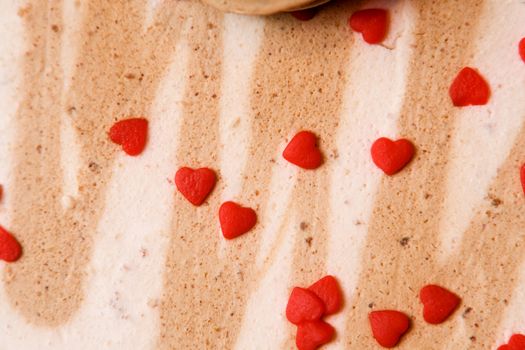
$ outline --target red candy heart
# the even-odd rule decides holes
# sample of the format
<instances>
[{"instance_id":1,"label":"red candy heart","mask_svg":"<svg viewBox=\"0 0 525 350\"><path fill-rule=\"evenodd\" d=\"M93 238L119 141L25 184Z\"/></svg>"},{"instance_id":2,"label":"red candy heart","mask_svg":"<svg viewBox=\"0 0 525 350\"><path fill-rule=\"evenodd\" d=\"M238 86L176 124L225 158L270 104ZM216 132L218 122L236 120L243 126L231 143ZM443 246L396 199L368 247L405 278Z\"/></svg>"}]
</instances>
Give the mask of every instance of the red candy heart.
<instances>
[{"instance_id":1,"label":"red candy heart","mask_svg":"<svg viewBox=\"0 0 525 350\"><path fill-rule=\"evenodd\" d=\"M490 95L490 89L487 83L481 75L475 70L469 67L464 67L458 74L449 88L449 94L455 107L456 106L484 105L488 102Z\"/></svg>"},{"instance_id":2,"label":"red candy heart","mask_svg":"<svg viewBox=\"0 0 525 350\"><path fill-rule=\"evenodd\" d=\"M250 208L246 208L241 206L236 203L230 201L222 204L219 210L219 217L221 228L223 235L226 239L233 239L249 231L255 226L257 219L255 211Z\"/></svg>"},{"instance_id":3,"label":"red candy heart","mask_svg":"<svg viewBox=\"0 0 525 350\"><path fill-rule=\"evenodd\" d=\"M299 324L296 337L296 345L299 350L314 350L327 343L331 341L333 337L335 332L333 327L329 324L319 320L309 321Z\"/></svg>"},{"instance_id":4,"label":"red candy heart","mask_svg":"<svg viewBox=\"0 0 525 350\"><path fill-rule=\"evenodd\" d=\"M525 38L522 38L520 42L519 49L521 58L525 63Z\"/></svg>"},{"instance_id":5,"label":"red candy heart","mask_svg":"<svg viewBox=\"0 0 525 350\"><path fill-rule=\"evenodd\" d=\"M292 324L298 325L306 321L310 321L319 320L325 311L325 306L320 298L312 291L299 287L295 287L290 295L286 309L286 317Z\"/></svg>"},{"instance_id":6,"label":"red candy heart","mask_svg":"<svg viewBox=\"0 0 525 350\"><path fill-rule=\"evenodd\" d=\"M515 334L513 335L512 335L508 343L508 345L510 348L510 350L525 350L525 336L521 334Z\"/></svg>"},{"instance_id":7,"label":"red candy heart","mask_svg":"<svg viewBox=\"0 0 525 350\"><path fill-rule=\"evenodd\" d=\"M2 227L0 225L0 259L8 262L12 262L18 260L21 255L22 250L20 245L18 241L14 238L15 237Z\"/></svg>"},{"instance_id":8,"label":"red candy heart","mask_svg":"<svg viewBox=\"0 0 525 350\"><path fill-rule=\"evenodd\" d=\"M525 350L525 336L521 334L516 334L512 335L507 345L502 345L496 350Z\"/></svg>"},{"instance_id":9,"label":"red candy heart","mask_svg":"<svg viewBox=\"0 0 525 350\"><path fill-rule=\"evenodd\" d=\"M525 164L523 164L520 170L520 178L522 186L524 193L525 195Z\"/></svg>"},{"instance_id":10,"label":"red candy heart","mask_svg":"<svg viewBox=\"0 0 525 350\"><path fill-rule=\"evenodd\" d=\"M431 324L438 324L444 322L452 313L456 309L460 302L460 298L456 295L446 289L436 285L427 285L420 290L420 299L424 306L423 315L425 321Z\"/></svg>"},{"instance_id":11,"label":"red candy heart","mask_svg":"<svg viewBox=\"0 0 525 350\"><path fill-rule=\"evenodd\" d=\"M193 169L187 167L183 167L178 170L175 176L175 183L179 192L181 192L186 199L196 206L200 206L215 186L216 180L216 175L212 170L207 168Z\"/></svg>"},{"instance_id":12,"label":"red candy heart","mask_svg":"<svg viewBox=\"0 0 525 350\"><path fill-rule=\"evenodd\" d=\"M384 137L383 137L376 140L371 147L371 154L374 163L388 175L394 175L407 165L413 157L414 153L414 147L411 142L405 139L394 141Z\"/></svg>"},{"instance_id":13,"label":"red candy heart","mask_svg":"<svg viewBox=\"0 0 525 350\"><path fill-rule=\"evenodd\" d=\"M380 311L374 311L369 314L369 320L373 335L377 342L382 346L388 348L396 346L400 339L407 331L410 325L410 320L406 315L398 311L392 310L384 310Z\"/></svg>"},{"instance_id":14,"label":"red candy heart","mask_svg":"<svg viewBox=\"0 0 525 350\"><path fill-rule=\"evenodd\" d=\"M330 315L335 313L341 309L342 303L342 294L338 283L336 279L332 276L329 275L324 277L309 287L308 290L313 292L323 301L325 308L325 315Z\"/></svg>"},{"instance_id":15,"label":"red candy heart","mask_svg":"<svg viewBox=\"0 0 525 350\"><path fill-rule=\"evenodd\" d=\"M132 118L117 122L110 128L109 135L110 139L115 143L121 145L124 151L131 156L137 156L144 150L147 138L148 128L148 121L143 118Z\"/></svg>"},{"instance_id":16,"label":"red candy heart","mask_svg":"<svg viewBox=\"0 0 525 350\"><path fill-rule=\"evenodd\" d=\"M295 11L290 12L291 15L297 19L303 21L308 21L315 17L317 10L316 8L309 8L311 9L307 9Z\"/></svg>"},{"instance_id":17,"label":"red candy heart","mask_svg":"<svg viewBox=\"0 0 525 350\"><path fill-rule=\"evenodd\" d=\"M290 162L304 169L314 169L319 167L322 163L322 155L317 146L317 139L315 135L308 131L301 131L294 136L283 152L283 157Z\"/></svg>"},{"instance_id":18,"label":"red candy heart","mask_svg":"<svg viewBox=\"0 0 525 350\"><path fill-rule=\"evenodd\" d=\"M383 9L366 9L353 13L349 20L349 25L354 31L362 33L363 39L370 44L376 44L382 42L386 36L388 28L388 12Z\"/></svg>"}]
</instances>

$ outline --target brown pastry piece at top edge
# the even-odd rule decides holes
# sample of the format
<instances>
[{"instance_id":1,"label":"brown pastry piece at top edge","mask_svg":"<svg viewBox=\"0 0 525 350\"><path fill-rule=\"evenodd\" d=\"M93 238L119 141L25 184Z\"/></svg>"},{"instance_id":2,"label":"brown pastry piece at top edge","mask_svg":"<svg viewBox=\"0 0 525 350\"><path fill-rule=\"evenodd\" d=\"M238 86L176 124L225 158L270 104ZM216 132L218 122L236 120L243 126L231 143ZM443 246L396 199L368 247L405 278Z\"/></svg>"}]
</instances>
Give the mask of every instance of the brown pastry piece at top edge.
<instances>
[{"instance_id":1,"label":"brown pastry piece at top edge","mask_svg":"<svg viewBox=\"0 0 525 350\"><path fill-rule=\"evenodd\" d=\"M320 5L329 1L330 0L202 0L206 3L224 12L232 12L251 15L267 15L285 11L292 11L304 9Z\"/></svg>"}]
</instances>

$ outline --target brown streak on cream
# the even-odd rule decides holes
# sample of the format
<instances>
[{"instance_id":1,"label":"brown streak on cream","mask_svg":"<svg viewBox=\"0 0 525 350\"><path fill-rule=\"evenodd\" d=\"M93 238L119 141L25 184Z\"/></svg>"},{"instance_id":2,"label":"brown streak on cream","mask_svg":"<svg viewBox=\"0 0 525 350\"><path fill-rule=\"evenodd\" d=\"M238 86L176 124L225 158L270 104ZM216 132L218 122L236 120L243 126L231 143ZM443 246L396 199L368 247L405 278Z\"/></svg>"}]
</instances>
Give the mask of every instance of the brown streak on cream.
<instances>
[{"instance_id":1,"label":"brown streak on cream","mask_svg":"<svg viewBox=\"0 0 525 350\"><path fill-rule=\"evenodd\" d=\"M368 305L373 303L375 309L394 308L416 317L413 328L400 345L400 349L412 349L416 348L437 349L443 344L435 344L435 339L446 339L452 331L454 323L450 322L438 327L429 328L421 321L418 291L424 284L432 282L449 286L448 280L431 279L439 245L439 226L445 192L445 175L450 146L450 136L453 131L456 110L448 98L448 87L456 72L468 62L482 5L482 0L449 1L414 2L418 15L415 45L409 75L405 100L398 123L398 136L412 140L417 148L417 155L410 165L397 175L383 178L375 203L363 255L363 264L358 284L347 309L348 317L345 333L345 345L352 348L366 348L375 343L371 335L367 317L371 310ZM405 236L410 238L410 244L404 248L397 242Z\"/></svg>"},{"instance_id":2,"label":"brown streak on cream","mask_svg":"<svg viewBox=\"0 0 525 350\"><path fill-rule=\"evenodd\" d=\"M348 5L331 5L316 19L309 23L299 22L287 15L267 19L264 41L255 66L252 100L253 118L245 180L239 197L230 199L257 209L259 219L265 217L272 168L285 140L301 129L312 129L321 137L321 147L326 147L327 163L321 170L300 174L293 199L300 201L313 199L319 206L327 203L326 189L333 135L337 126L345 73L342 69L347 61L351 40L339 24L345 21ZM199 346L209 347L232 348L238 336L248 297L263 272L254 265L264 224L261 219L254 230L235 240L224 242L224 251L220 251L222 238L219 232L217 212L222 184L218 186L205 207L195 208L180 196L176 196L173 237L168 255L163 306L161 310L161 335L159 346L163 348ZM218 167L218 101L210 97L220 92L220 37L218 31L220 17L207 8L210 25L204 19L195 17L189 36L194 54L189 75L181 143L178 158L180 165ZM318 252L310 262L308 268L316 271L309 276L296 278L308 280L324 272L325 247L321 238L314 248ZM315 205L295 203L292 209L302 215L314 217ZM326 213L320 213L312 226L320 232L317 237L326 236L326 229L319 227ZM290 36L287 48L279 47L282 36ZM205 11L198 6L189 5L189 11ZM323 62L333 60L333 68L327 69ZM300 237L298 244L301 248L305 242Z\"/></svg>"},{"instance_id":3,"label":"brown streak on cream","mask_svg":"<svg viewBox=\"0 0 525 350\"><path fill-rule=\"evenodd\" d=\"M520 279L520 270L523 265L525 252L525 216L523 212L524 199L519 176L520 168L525 160L525 127L523 125L516 142L497 174L488 191L489 195L486 201L480 206L463 236L459 253L438 270L434 278L438 281L450 281L450 285L462 298L462 310L470 306L471 312L464 318L466 329L465 348L474 349L487 349L499 344L495 344L496 339L501 338L501 327L505 312L514 312L507 307L513 296ZM445 347L452 348L454 344L444 341ZM444 333L442 339L447 339Z\"/></svg>"},{"instance_id":4,"label":"brown streak on cream","mask_svg":"<svg viewBox=\"0 0 525 350\"><path fill-rule=\"evenodd\" d=\"M243 277L236 272L238 262L218 258L222 237L219 230L217 211L223 185L219 179L218 184L206 202L198 208L193 206L176 191L175 198L172 234L168 250L164 278L164 291L161 303L160 316L160 337L156 346L161 349L218 348L231 349L235 340L230 319L236 317L235 312L238 301L235 297L234 279L238 280ZM187 81L179 143L180 147L177 151L177 166L204 167L219 169L220 136L219 131L219 102L222 68L222 14L197 2L181 2L181 12L188 17L189 23L187 33L189 49L189 59L188 76L180 78Z\"/></svg>"},{"instance_id":5,"label":"brown streak on cream","mask_svg":"<svg viewBox=\"0 0 525 350\"><path fill-rule=\"evenodd\" d=\"M291 201L293 213L297 219L295 226L296 233L293 257L290 289L294 286L308 286L330 272L326 270L326 262L328 255L330 196L330 175L333 171L333 164L337 158L336 141L349 67L350 48L355 37L339 26L340 23L345 23L350 13L359 6L359 2L338 2L325 7L316 20L322 24L316 24L321 28L311 32L306 31L295 37L300 48L300 43L309 42L305 50L287 52L284 61L296 56L303 58L304 62L295 62L295 66L302 65L309 74L302 77L306 85L301 88L312 94L318 93L315 98L292 99L287 109L296 110L303 108L296 127L313 130L319 137L319 145L324 154L324 164L314 172L300 170L294 188ZM284 348L294 348L296 329L290 325ZM306 230L300 230L301 222L307 223ZM312 53L308 58L308 51L317 53L312 61ZM279 112L286 113L286 109Z\"/></svg>"},{"instance_id":6,"label":"brown streak on cream","mask_svg":"<svg viewBox=\"0 0 525 350\"><path fill-rule=\"evenodd\" d=\"M108 141L107 131L115 120L131 115L148 115L157 87L171 56L174 39L179 31L175 21L171 21L173 11L166 7L159 13L153 26L144 31L145 2L111 1L89 1L85 6L77 57L69 91L63 91L63 77L60 65L61 43L60 33L53 30L54 26L62 27L61 2L33 1L24 13L28 49L23 67L22 100L17 115L17 142L16 146L13 191L14 202L12 230L21 241L24 251L23 259L5 269L6 292L12 304L29 322L47 326L56 326L70 319L84 298L82 285L92 248L92 243L98 221L104 209L104 195L111 177L115 154L123 151ZM60 148L60 128L63 118L69 118L75 131L80 150L80 167L77 175L79 195L69 208L61 208L62 181L60 169L60 151L69 152ZM142 78L133 81L124 77L131 72Z\"/></svg>"},{"instance_id":7,"label":"brown streak on cream","mask_svg":"<svg viewBox=\"0 0 525 350\"><path fill-rule=\"evenodd\" d=\"M282 148L297 131L310 130L318 135L321 148L325 154L325 164L319 169L312 171L299 169L291 200L278 230L276 241L281 242L288 222L294 217L298 221L291 226L297 227L297 237L294 250L292 283L305 285L325 274L327 228L326 223L328 204L328 179L336 129L338 125L347 65L352 38L343 26L354 4L337 2L323 8L316 18L309 22L300 22L288 15L269 17L266 21L263 42L255 65L252 98L251 103L253 110L249 156L245 169L246 176L240 196L242 202L256 207L260 219L267 216L269 196L268 192L276 157L281 157ZM275 256L277 250L271 249L261 270L254 265L260 245L260 236L265 229L265 222L259 222L256 229L230 246L229 260L240 261L243 273L249 280L236 286L235 293L239 301L239 318L236 323L240 325L248 298L264 275ZM309 220L309 231L299 232L300 220ZM305 243L308 234L315 237L310 246ZM290 348L292 336L282 346ZM257 197L254 193L255 189L261 193ZM282 45L286 37L286 46Z\"/></svg>"}]
</instances>

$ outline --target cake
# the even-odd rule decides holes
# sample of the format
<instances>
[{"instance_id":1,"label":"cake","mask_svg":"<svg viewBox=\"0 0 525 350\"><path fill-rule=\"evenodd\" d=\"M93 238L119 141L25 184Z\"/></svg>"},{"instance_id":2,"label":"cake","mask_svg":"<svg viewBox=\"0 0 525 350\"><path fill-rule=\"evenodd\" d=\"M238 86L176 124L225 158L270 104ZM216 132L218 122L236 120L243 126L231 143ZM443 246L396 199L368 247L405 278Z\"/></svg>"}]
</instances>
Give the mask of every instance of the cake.
<instances>
[{"instance_id":1,"label":"cake","mask_svg":"<svg viewBox=\"0 0 525 350\"><path fill-rule=\"evenodd\" d=\"M412 349L519 349L525 329L524 194L519 171L525 161L525 4L520 0L332 1L319 8L314 18L304 22L286 13L262 17L226 13L193 0L63 1L12 0L2 3L0 53L0 183L3 189L0 209L0 256L6 261L0 262L0 349L296 349L296 341L316 340L327 349L380 349L381 345ZM336 283L327 298L316 281ZM340 296L331 316L329 297ZM15 239L21 248L21 257L13 253ZM388 22L373 22L384 12Z\"/></svg>"}]
</instances>

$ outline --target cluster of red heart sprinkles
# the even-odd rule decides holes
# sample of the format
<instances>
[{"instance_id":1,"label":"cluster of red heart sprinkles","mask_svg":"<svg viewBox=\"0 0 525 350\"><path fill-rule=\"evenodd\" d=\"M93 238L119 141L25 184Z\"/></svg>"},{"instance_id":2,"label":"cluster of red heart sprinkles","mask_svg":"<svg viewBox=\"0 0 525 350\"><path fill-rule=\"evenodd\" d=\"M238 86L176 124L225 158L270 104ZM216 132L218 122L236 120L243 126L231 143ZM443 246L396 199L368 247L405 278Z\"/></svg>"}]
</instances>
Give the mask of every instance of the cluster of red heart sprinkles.
<instances>
[{"instance_id":1,"label":"cluster of red heart sprinkles","mask_svg":"<svg viewBox=\"0 0 525 350\"><path fill-rule=\"evenodd\" d=\"M497 350L524 350L525 348L525 335L519 334L516 334L512 335L507 344L506 344L499 346Z\"/></svg>"},{"instance_id":2,"label":"cluster of red heart sprinkles","mask_svg":"<svg viewBox=\"0 0 525 350\"><path fill-rule=\"evenodd\" d=\"M297 326L296 345L299 350L314 350L331 341L335 334L334 328L329 324L323 320L323 317L337 313L341 308L343 303L341 290L337 281L333 276L327 275L316 282L308 288L294 287L290 295L286 309L286 318L293 324Z\"/></svg>"},{"instance_id":3,"label":"cluster of red heart sprinkles","mask_svg":"<svg viewBox=\"0 0 525 350\"><path fill-rule=\"evenodd\" d=\"M195 206L202 205L215 186L217 179L215 172L211 169L207 168L192 169L188 167L182 167L176 172L175 179L175 184L178 190L189 202ZM117 122L109 129L109 138L115 143L122 146L123 151L131 156L137 156L142 153L146 144L148 132L148 121L144 118L129 118ZM224 202L219 209L219 219L223 236L227 239L233 239L251 230L256 224L256 214L254 210L250 208L245 208L234 202Z\"/></svg>"},{"instance_id":4,"label":"cluster of red heart sprinkles","mask_svg":"<svg viewBox=\"0 0 525 350\"><path fill-rule=\"evenodd\" d=\"M469 67L464 67L457 75L453 81L449 89L449 94L454 106L462 107L472 105L484 105L488 102L490 95L490 89L488 84L476 69ZM349 25L352 30L362 35L364 41L370 44L381 44L387 36L389 24L389 14L387 10L378 8L371 8L354 12L349 19ZM519 53L525 61L525 38L519 43Z\"/></svg>"},{"instance_id":5,"label":"cluster of red heart sprinkles","mask_svg":"<svg viewBox=\"0 0 525 350\"><path fill-rule=\"evenodd\" d=\"M377 310L369 313L369 321L373 336L380 345L386 348L391 348L396 346L402 337L410 329L410 318L405 314L396 310ZM434 325L442 323L447 320L452 313L456 310L460 302L460 298L456 295L445 288L435 285L428 285L421 288L419 296L420 300L423 305L423 317L426 322Z\"/></svg>"},{"instance_id":6,"label":"cluster of red heart sprinkles","mask_svg":"<svg viewBox=\"0 0 525 350\"><path fill-rule=\"evenodd\" d=\"M188 167L182 167L176 172L175 179L175 184L179 192L191 203L195 206L199 206L204 202L215 186L217 179L215 172L208 168L193 169ZM221 205L219 211L219 219L221 228L224 238L229 239L235 238L249 231L255 226L257 219L255 211L250 208L245 208L234 202L228 201Z\"/></svg>"},{"instance_id":7,"label":"cluster of red heart sprinkles","mask_svg":"<svg viewBox=\"0 0 525 350\"><path fill-rule=\"evenodd\" d=\"M176 172L175 179L175 183L178 190L189 202L196 206L200 206L204 202L215 186L216 180L216 176L214 171L208 168L192 169L188 167L183 167ZM256 225L257 219L257 214L252 208L244 207L237 203L231 201L227 201L222 204L219 209L219 218L222 234L228 240L236 238L248 232ZM301 131L294 136L283 152L283 157L293 164L305 169L314 169L318 167L322 164L322 155L317 146L317 137L312 133L308 131Z\"/></svg>"}]
</instances>

